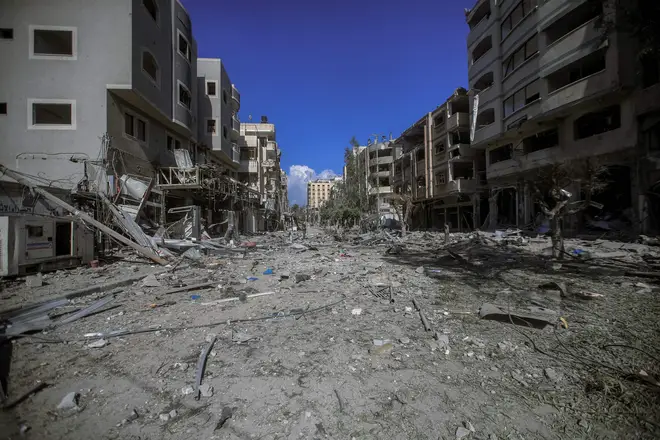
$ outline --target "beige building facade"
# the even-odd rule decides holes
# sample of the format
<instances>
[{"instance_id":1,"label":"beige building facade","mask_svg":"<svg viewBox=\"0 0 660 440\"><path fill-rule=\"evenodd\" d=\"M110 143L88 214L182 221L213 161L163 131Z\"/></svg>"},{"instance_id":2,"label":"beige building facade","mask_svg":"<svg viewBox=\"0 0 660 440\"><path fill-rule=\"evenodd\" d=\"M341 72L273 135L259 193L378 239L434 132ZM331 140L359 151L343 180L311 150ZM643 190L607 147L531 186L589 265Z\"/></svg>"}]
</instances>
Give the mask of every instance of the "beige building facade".
<instances>
[{"instance_id":1,"label":"beige building facade","mask_svg":"<svg viewBox=\"0 0 660 440\"><path fill-rule=\"evenodd\" d=\"M318 209L322 207L324 203L330 199L331 194L335 181L327 179L321 179L308 182L307 187L307 207L311 209Z\"/></svg>"}]
</instances>

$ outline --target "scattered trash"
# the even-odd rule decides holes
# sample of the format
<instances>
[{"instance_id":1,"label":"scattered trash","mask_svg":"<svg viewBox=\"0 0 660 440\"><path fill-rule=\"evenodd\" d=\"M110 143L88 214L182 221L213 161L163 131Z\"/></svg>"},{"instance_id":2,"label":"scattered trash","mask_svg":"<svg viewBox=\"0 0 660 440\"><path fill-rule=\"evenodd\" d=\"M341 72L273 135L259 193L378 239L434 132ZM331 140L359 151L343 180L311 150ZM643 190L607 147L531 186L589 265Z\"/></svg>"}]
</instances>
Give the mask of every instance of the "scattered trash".
<instances>
[{"instance_id":1,"label":"scattered trash","mask_svg":"<svg viewBox=\"0 0 660 440\"><path fill-rule=\"evenodd\" d=\"M351 314L357 316L362 314L362 309L360 308L354 308L353 310L352 308Z\"/></svg>"},{"instance_id":2,"label":"scattered trash","mask_svg":"<svg viewBox=\"0 0 660 440\"><path fill-rule=\"evenodd\" d=\"M201 299L201 296L196 294L192 294L194 295L191 295L191 300L193 300L193 301Z\"/></svg>"},{"instance_id":3,"label":"scattered trash","mask_svg":"<svg viewBox=\"0 0 660 440\"><path fill-rule=\"evenodd\" d=\"M233 413L233 411L231 407L226 406L222 409L220 417L214 429L215 430L221 429L230 418L231 420Z\"/></svg>"},{"instance_id":4,"label":"scattered trash","mask_svg":"<svg viewBox=\"0 0 660 440\"><path fill-rule=\"evenodd\" d=\"M462 426L461 426L457 428L455 435L457 440L463 439L470 435L471 433L472 432L468 429Z\"/></svg>"},{"instance_id":5,"label":"scattered trash","mask_svg":"<svg viewBox=\"0 0 660 440\"><path fill-rule=\"evenodd\" d=\"M160 281L158 281L158 280L154 274L149 275L143 279L142 284L141 282L142 287L161 287L162 285Z\"/></svg>"},{"instance_id":6,"label":"scattered trash","mask_svg":"<svg viewBox=\"0 0 660 440\"><path fill-rule=\"evenodd\" d=\"M419 267L414 271L419 274L424 274L425 270L426 269L422 266Z\"/></svg>"},{"instance_id":7,"label":"scattered trash","mask_svg":"<svg viewBox=\"0 0 660 440\"><path fill-rule=\"evenodd\" d=\"M217 338L213 338L212 340L202 351L198 360L196 371L195 394L195 400L200 400L200 387L202 383L202 380L207 358Z\"/></svg>"},{"instance_id":8,"label":"scattered trash","mask_svg":"<svg viewBox=\"0 0 660 440\"><path fill-rule=\"evenodd\" d=\"M100 348L104 347L109 343L104 339L100 339L91 343L86 346L88 348Z\"/></svg>"},{"instance_id":9,"label":"scattered trash","mask_svg":"<svg viewBox=\"0 0 660 440\"><path fill-rule=\"evenodd\" d=\"M249 281L256 281L259 279L256 277L247 277L246 280Z\"/></svg>"},{"instance_id":10,"label":"scattered trash","mask_svg":"<svg viewBox=\"0 0 660 440\"><path fill-rule=\"evenodd\" d=\"M189 260L197 261L202 259L202 255L200 249L196 247L191 247L191 248L185 251L181 256L184 258L191 259Z\"/></svg>"},{"instance_id":11,"label":"scattered trash","mask_svg":"<svg viewBox=\"0 0 660 440\"><path fill-rule=\"evenodd\" d=\"M369 354L380 355L391 352L393 348L393 343L389 340L373 340L373 347L369 350Z\"/></svg>"},{"instance_id":12,"label":"scattered trash","mask_svg":"<svg viewBox=\"0 0 660 440\"><path fill-rule=\"evenodd\" d=\"M403 344L409 344L411 342L409 338L407 337L401 337L403 338L399 338L399 342Z\"/></svg>"},{"instance_id":13,"label":"scattered trash","mask_svg":"<svg viewBox=\"0 0 660 440\"><path fill-rule=\"evenodd\" d=\"M60 403L58 404L57 409L62 410L76 410L80 409L79 404L80 394L76 392L71 392L64 396Z\"/></svg>"},{"instance_id":14,"label":"scattered trash","mask_svg":"<svg viewBox=\"0 0 660 440\"><path fill-rule=\"evenodd\" d=\"M205 397L212 397L214 392L214 387L208 384L202 384L199 389L202 396Z\"/></svg>"},{"instance_id":15,"label":"scattered trash","mask_svg":"<svg viewBox=\"0 0 660 440\"><path fill-rule=\"evenodd\" d=\"M26 279L26 286L30 288L40 287L43 286L43 277L41 273L36 273L38 274L27 276Z\"/></svg>"},{"instance_id":16,"label":"scattered trash","mask_svg":"<svg viewBox=\"0 0 660 440\"><path fill-rule=\"evenodd\" d=\"M310 274L298 273L295 276L295 282L298 283L310 280L311 278Z\"/></svg>"},{"instance_id":17,"label":"scattered trash","mask_svg":"<svg viewBox=\"0 0 660 440\"><path fill-rule=\"evenodd\" d=\"M190 385L184 386L181 390L182 395L189 395L194 393L194 387Z\"/></svg>"},{"instance_id":18,"label":"scattered trash","mask_svg":"<svg viewBox=\"0 0 660 440\"><path fill-rule=\"evenodd\" d=\"M263 275L272 275L273 273L273 269L271 268L266 269L263 273Z\"/></svg>"}]
</instances>

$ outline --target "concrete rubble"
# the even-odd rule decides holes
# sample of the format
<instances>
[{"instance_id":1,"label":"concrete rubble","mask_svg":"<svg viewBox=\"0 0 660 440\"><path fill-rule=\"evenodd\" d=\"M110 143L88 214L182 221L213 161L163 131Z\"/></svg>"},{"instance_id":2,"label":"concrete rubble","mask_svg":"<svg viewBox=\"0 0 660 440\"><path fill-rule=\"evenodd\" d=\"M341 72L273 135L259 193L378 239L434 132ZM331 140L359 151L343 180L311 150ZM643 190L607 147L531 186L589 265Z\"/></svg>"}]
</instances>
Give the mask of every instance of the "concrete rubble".
<instances>
[{"instance_id":1,"label":"concrete rubble","mask_svg":"<svg viewBox=\"0 0 660 440\"><path fill-rule=\"evenodd\" d=\"M549 238L525 235L525 242L506 240L519 235L481 232L450 234L448 245L442 232L408 232L404 238L393 232L330 231L309 227L304 239L300 233L274 232L237 240L256 243L246 248L216 241L211 247L194 243L193 259L174 251L166 267L148 262L136 252L121 251L97 266L43 273L43 286L29 287L22 278L3 280L1 318L7 343L12 347L7 391L9 401L28 393L9 413L17 429L25 423L36 438L87 439L91 431L115 438L216 438L583 438L587 430L602 438L657 438L659 421L651 403L657 392L659 327L657 302L659 247L645 244L566 239L566 249L583 251L555 262L548 256ZM48 416L54 407L76 418ZM36 379L50 384L31 393ZM499 318L486 320L485 310Z\"/></svg>"}]
</instances>

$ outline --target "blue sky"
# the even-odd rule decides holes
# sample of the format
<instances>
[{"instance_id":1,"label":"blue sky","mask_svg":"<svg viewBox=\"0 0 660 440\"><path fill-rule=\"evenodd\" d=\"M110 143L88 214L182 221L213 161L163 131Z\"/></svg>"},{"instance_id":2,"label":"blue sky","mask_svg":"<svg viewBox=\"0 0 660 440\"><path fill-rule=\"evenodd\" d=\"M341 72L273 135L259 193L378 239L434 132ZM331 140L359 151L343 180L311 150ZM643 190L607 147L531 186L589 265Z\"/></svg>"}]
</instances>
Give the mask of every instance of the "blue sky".
<instances>
[{"instance_id":1,"label":"blue sky","mask_svg":"<svg viewBox=\"0 0 660 440\"><path fill-rule=\"evenodd\" d=\"M463 9L474 5L475 0L391 0L387 2L372 0L339 0L319 2L298 0L234 2L203 0L181 0L191 16L200 57L222 58L231 78L241 93L240 119L246 121L251 114L254 121L264 114L276 125L278 142L282 152L282 168L288 171L302 171L313 176L328 168L340 174L343 164L343 152L353 134L363 145L372 133L392 134L396 137L425 113L444 101L458 86L467 87L466 26ZM290 169L295 164L313 169L298 168Z\"/></svg>"}]
</instances>

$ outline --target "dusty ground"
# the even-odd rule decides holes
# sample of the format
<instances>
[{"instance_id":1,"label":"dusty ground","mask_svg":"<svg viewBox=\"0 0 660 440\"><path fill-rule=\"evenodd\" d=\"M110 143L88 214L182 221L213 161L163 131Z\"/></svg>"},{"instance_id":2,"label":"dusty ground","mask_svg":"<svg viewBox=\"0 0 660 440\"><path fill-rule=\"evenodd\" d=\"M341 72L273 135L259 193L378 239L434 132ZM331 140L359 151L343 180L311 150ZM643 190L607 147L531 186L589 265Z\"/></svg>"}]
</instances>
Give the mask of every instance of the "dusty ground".
<instances>
[{"instance_id":1,"label":"dusty ground","mask_svg":"<svg viewBox=\"0 0 660 440\"><path fill-rule=\"evenodd\" d=\"M659 438L658 388L653 378L660 373L660 304L655 279L624 276L624 269L647 270L648 255L657 255L657 248L610 243L568 243L591 253L591 261L552 263L544 253L550 242L540 239L523 246L500 246L488 240L482 243L457 235L449 247L465 259L449 257L441 236L418 233L407 240L398 256L384 253L392 244L337 242L320 230L311 230L304 242L317 248L304 251L290 247L283 235L273 234L256 238L261 247L244 257L208 256L157 276L163 287L143 287L139 281L120 290L111 309L50 331L14 340L9 379L10 402L42 381L52 385L2 414L0 434L13 439L20 423L30 428L24 438L41 439L455 439L500 439ZM32 292L19 280L4 287L2 308L14 307L37 295L39 300L87 284L135 275L163 270L143 263L119 262L96 269L87 268L45 276L48 286ZM477 311L484 301L511 308L543 304L568 322L568 328L553 325L541 330L479 318ZM214 395L196 400L181 390L194 384L197 358L215 334L218 338L209 356L203 383L213 385ZM107 338L107 346L88 349L85 333L153 328L157 331ZM197 283L214 280L213 288L163 295L172 285ZM79 409L65 411L56 409L62 398L71 391L80 393ZM419 302L440 340L424 330L418 313L410 309L413 297ZM203 304L235 295L272 291L276 294L220 304ZM570 296L562 299L558 292L537 287L548 281L565 282ZM104 294L100 293L74 300L75 307L85 306ZM601 293L604 297L591 300L576 298L582 292ZM296 274L310 275L312 279L296 282ZM393 343L378 347L373 341L384 339ZM274 275L262 275L267 268L273 268ZM628 347L603 347L612 343ZM291 278L279 280L288 271Z\"/></svg>"}]
</instances>

